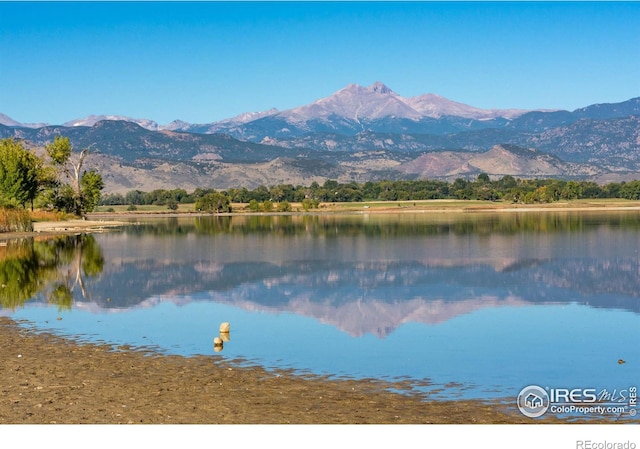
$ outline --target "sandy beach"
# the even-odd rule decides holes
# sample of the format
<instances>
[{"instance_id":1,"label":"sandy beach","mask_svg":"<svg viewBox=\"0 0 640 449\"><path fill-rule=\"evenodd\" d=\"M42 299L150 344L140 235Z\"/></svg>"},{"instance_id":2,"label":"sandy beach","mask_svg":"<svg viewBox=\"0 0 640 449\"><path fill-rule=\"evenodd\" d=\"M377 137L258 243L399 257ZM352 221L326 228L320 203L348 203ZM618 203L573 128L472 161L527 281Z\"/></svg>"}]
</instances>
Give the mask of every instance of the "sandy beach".
<instances>
[{"instance_id":1,"label":"sandy beach","mask_svg":"<svg viewBox=\"0 0 640 449\"><path fill-rule=\"evenodd\" d=\"M129 348L118 348L80 343L22 328L9 318L0 317L0 371L2 378L0 409L0 424L92 423L97 424L139 423L170 424L345 424L368 423L390 424L463 423L529 423L542 421L529 419L503 405L469 401L432 401L423 396L388 392L387 387L403 388L402 384L388 384L372 380L330 380L319 377L297 375L286 371L266 371L259 367L242 367L214 356L187 357L155 355ZM551 417L541 422L558 422Z\"/></svg>"}]
</instances>

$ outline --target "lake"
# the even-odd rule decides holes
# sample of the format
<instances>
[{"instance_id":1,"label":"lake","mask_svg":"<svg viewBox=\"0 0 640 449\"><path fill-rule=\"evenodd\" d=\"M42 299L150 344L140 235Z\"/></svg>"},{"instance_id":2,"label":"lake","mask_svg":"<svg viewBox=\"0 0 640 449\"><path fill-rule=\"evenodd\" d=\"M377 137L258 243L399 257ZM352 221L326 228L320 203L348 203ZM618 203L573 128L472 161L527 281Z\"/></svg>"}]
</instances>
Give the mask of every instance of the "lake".
<instances>
[{"instance_id":1,"label":"lake","mask_svg":"<svg viewBox=\"0 0 640 449\"><path fill-rule=\"evenodd\" d=\"M640 212L619 212L425 213L328 215L197 217L153 219L109 233L69 236L45 241L19 240L0 247L0 313L21 321L22 325L84 340L148 348L164 353L188 356L200 354L320 375L405 381L434 397L445 399L470 398L512 400L527 385L571 389L626 390L640 379ZM221 351L213 346L221 322L230 322L231 332Z\"/></svg>"}]
</instances>

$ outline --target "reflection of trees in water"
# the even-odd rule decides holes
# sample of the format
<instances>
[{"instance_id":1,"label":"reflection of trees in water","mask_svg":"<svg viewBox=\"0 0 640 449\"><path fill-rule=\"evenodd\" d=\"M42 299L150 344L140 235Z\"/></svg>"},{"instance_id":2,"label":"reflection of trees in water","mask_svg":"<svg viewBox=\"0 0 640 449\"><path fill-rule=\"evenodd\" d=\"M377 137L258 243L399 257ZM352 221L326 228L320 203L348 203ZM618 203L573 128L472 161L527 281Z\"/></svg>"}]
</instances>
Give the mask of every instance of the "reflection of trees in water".
<instances>
[{"instance_id":1,"label":"reflection of trees in water","mask_svg":"<svg viewBox=\"0 0 640 449\"><path fill-rule=\"evenodd\" d=\"M14 309L20 306L28 299L34 296L42 287L44 282L51 277L55 269L45 260L41 260L34 251L32 238L15 242L9 242L6 246L1 248L0 257L0 303L2 307Z\"/></svg>"},{"instance_id":2,"label":"reflection of trees in water","mask_svg":"<svg viewBox=\"0 0 640 449\"><path fill-rule=\"evenodd\" d=\"M85 278L95 276L103 272L104 260L101 249L92 235L75 235L40 241L36 241L31 238L8 242L0 253L0 305L4 308L15 309L41 293L52 303L63 309L72 308L74 289L79 288L83 298L88 296L85 284Z\"/></svg>"},{"instance_id":3,"label":"reflection of trees in water","mask_svg":"<svg viewBox=\"0 0 640 449\"><path fill-rule=\"evenodd\" d=\"M400 217L396 215L372 214L334 215L330 214L306 215L266 215L200 216L193 218L173 218L127 228L126 233L133 235L155 236L196 234L203 235L229 234L234 235L276 235L285 236L308 235L319 237L351 236L384 237L463 235L488 235L492 234L511 235L519 233L543 233L577 231L583 231L601 226L633 230L640 230L640 214L631 212L584 213L566 212L524 212L520 213L453 213L433 214L426 219L423 213L417 218L411 214Z\"/></svg>"}]
</instances>

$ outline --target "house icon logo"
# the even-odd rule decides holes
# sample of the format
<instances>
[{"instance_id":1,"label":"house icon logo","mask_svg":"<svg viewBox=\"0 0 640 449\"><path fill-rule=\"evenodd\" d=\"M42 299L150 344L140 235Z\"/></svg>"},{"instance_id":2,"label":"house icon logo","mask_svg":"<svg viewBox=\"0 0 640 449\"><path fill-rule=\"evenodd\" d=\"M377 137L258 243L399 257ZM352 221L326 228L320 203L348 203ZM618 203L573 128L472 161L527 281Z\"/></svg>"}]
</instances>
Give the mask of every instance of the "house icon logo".
<instances>
[{"instance_id":1,"label":"house icon logo","mask_svg":"<svg viewBox=\"0 0 640 449\"><path fill-rule=\"evenodd\" d=\"M529 385L521 390L518 396L517 401L518 407L522 414L528 417L535 418L542 416L548 410L550 403L549 393L544 389L536 385Z\"/></svg>"},{"instance_id":2,"label":"house icon logo","mask_svg":"<svg viewBox=\"0 0 640 449\"><path fill-rule=\"evenodd\" d=\"M543 398L542 398L536 394L532 393L529 393L525 399L525 405L530 408L539 408L543 406Z\"/></svg>"}]
</instances>

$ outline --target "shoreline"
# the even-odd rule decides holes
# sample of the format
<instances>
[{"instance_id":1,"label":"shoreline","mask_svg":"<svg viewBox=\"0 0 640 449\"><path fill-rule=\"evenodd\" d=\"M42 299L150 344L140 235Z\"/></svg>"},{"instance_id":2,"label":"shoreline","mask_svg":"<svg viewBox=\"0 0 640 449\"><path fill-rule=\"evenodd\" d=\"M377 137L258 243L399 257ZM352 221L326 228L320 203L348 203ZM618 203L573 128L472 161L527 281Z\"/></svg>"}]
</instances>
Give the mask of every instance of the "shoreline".
<instances>
[{"instance_id":1,"label":"shoreline","mask_svg":"<svg viewBox=\"0 0 640 449\"><path fill-rule=\"evenodd\" d=\"M161 218L202 217L212 216L223 217L267 216L340 215L355 215L378 214L394 215L401 214L446 214L483 213L531 213L560 212L619 212L640 211L640 201L623 200L613 201L579 201L564 203L534 204L510 204L478 201L442 200L426 200L422 201L395 201L388 205L383 202L377 202L374 207L356 203L329 203L318 209L302 212L251 212L243 211L217 214L192 211L184 212L152 211L128 212L91 212L86 220L76 219L57 221L41 221L33 222L33 232L0 232L0 242L29 237L41 237L46 238L70 234L107 232L117 228L134 224L136 222L123 220Z\"/></svg>"},{"instance_id":2,"label":"shoreline","mask_svg":"<svg viewBox=\"0 0 640 449\"><path fill-rule=\"evenodd\" d=\"M0 233L0 241L29 237L49 237L59 235L82 233L98 233L133 224L131 221L120 221L134 219L196 217L209 216L274 216L333 215L398 214L495 213L534 213L557 212L609 212L640 211L640 201L625 200L611 201L582 201L541 204L521 204L451 200L425 200L421 201L399 201L387 203L377 201L374 206L367 206L367 203L326 203L321 208L307 211L285 212L250 212L241 210L237 212L216 214L192 211L184 212L154 211L126 212L95 212L88 214L86 220L77 219L58 221L38 221L33 223L34 228L33 232L12 232Z\"/></svg>"},{"instance_id":3,"label":"shoreline","mask_svg":"<svg viewBox=\"0 0 640 449\"><path fill-rule=\"evenodd\" d=\"M4 373L0 405L0 424L117 424L121 423L182 424L518 424L560 423L564 422L554 417L532 420L502 404L470 400L429 400L428 396L391 392L390 388L406 390L406 385L369 379L359 380L334 380L319 376L297 374L286 370L269 371L257 366L248 367L214 356L187 357L152 354L130 348L115 350L109 346L79 342L25 328L8 317L0 317L0 372Z\"/></svg>"}]
</instances>

